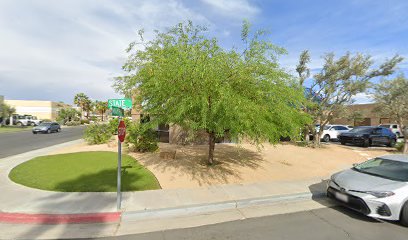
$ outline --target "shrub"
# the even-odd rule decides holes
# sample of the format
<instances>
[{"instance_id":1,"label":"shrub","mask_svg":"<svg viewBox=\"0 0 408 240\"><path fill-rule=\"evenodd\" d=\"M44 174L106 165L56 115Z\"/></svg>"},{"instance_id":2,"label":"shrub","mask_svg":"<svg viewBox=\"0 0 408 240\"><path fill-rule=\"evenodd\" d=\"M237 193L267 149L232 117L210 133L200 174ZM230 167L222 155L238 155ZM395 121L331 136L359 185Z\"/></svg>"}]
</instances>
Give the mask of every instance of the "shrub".
<instances>
[{"instance_id":1,"label":"shrub","mask_svg":"<svg viewBox=\"0 0 408 240\"><path fill-rule=\"evenodd\" d=\"M79 121L69 121L71 122L66 122L65 125L70 126L76 126L81 125L81 122Z\"/></svg>"},{"instance_id":2,"label":"shrub","mask_svg":"<svg viewBox=\"0 0 408 240\"><path fill-rule=\"evenodd\" d=\"M99 121L98 117L94 116L91 116L90 119L90 121L94 121L95 122Z\"/></svg>"},{"instance_id":3,"label":"shrub","mask_svg":"<svg viewBox=\"0 0 408 240\"><path fill-rule=\"evenodd\" d=\"M82 119L80 122L81 125L85 124L89 124L90 122L90 121L86 119Z\"/></svg>"},{"instance_id":4,"label":"shrub","mask_svg":"<svg viewBox=\"0 0 408 240\"><path fill-rule=\"evenodd\" d=\"M153 152L158 149L158 143L157 134L155 130L150 128L150 126L146 124L130 123L131 124L127 125L126 141L130 146L130 149L132 149L139 152Z\"/></svg>"},{"instance_id":5,"label":"shrub","mask_svg":"<svg viewBox=\"0 0 408 240\"><path fill-rule=\"evenodd\" d=\"M101 144L106 143L111 139L112 135L110 128L108 124L91 124L85 129L84 138L87 143L92 145L93 144Z\"/></svg>"},{"instance_id":6,"label":"shrub","mask_svg":"<svg viewBox=\"0 0 408 240\"><path fill-rule=\"evenodd\" d=\"M395 149L396 147L397 151L402 152L404 148L404 144L406 143L402 142L398 142L395 146Z\"/></svg>"},{"instance_id":7,"label":"shrub","mask_svg":"<svg viewBox=\"0 0 408 240\"><path fill-rule=\"evenodd\" d=\"M81 125L81 122L79 121L68 121L70 122L66 122L65 125L68 126L76 126Z\"/></svg>"},{"instance_id":8,"label":"shrub","mask_svg":"<svg viewBox=\"0 0 408 240\"><path fill-rule=\"evenodd\" d=\"M117 134L117 130L119 123L119 119L117 118L113 118L115 119L111 119L108 124L109 124L109 127L112 134L116 135ZM127 127L133 124L134 123L130 120L126 118L122 119L124 120L125 124Z\"/></svg>"}]
</instances>

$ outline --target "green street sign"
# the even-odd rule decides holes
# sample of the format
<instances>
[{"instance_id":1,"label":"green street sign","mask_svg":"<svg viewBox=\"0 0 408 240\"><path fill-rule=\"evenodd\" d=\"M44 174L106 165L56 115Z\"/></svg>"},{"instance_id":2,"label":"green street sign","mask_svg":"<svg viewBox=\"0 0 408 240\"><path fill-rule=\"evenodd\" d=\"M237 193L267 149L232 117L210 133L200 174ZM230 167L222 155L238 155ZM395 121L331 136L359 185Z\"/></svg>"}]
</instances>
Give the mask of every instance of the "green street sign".
<instances>
[{"instance_id":1,"label":"green street sign","mask_svg":"<svg viewBox=\"0 0 408 240\"><path fill-rule=\"evenodd\" d=\"M123 117L124 115L124 110L121 108L116 107L112 107L112 116L118 116Z\"/></svg>"},{"instance_id":2,"label":"green street sign","mask_svg":"<svg viewBox=\"0 0 408 240\"><path fill-rule=\"evenodd\" d=\"M128 98L123 98L121 99L109 99L108 101L108 105L109 109L112 109L114 107L125 109L132 109L132 100Z\"/></svg>"}]
</instances>

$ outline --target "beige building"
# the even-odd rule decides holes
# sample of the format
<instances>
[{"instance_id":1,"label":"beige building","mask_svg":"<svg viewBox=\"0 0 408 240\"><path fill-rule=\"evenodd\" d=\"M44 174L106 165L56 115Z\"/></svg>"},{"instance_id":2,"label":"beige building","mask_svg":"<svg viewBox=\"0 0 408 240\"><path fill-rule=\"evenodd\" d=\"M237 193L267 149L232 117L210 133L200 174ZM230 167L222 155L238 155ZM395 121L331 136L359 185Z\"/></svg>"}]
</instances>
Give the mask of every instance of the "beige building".
<instances>
[{"instance_id":1,"label":"beige building","mask_svg":"<svg viewBox=\"0 0 408 240\"><path fill-rule=\"evenodd\" d=\"M353 117L345 118L338 118L331 121L331 124L338 124L358 126L376 126L381 124L396 123L395 119L389 118L391 117L379 113L376 109L377 105L374 103L370 104L359 104L351 105L346 108L349 113L354 113L359 117L351 118ZM405 124L408 124L408 119L405 119Z\"/></svg>"},{"instance_id":2,"label":"beige building","mask_svg":"<svg viewBox=\"0 0 408 240\"><path fill-rule=\"evenodd\" d=\"M54 121L56 120L59 110L59 109L67 107L72 107L71 105L63 103L48 101L26 100L6 100L5 98L4 102L9 105L16 109L16 114L25 115L30 115L35 116L39 119L48 119Z\"/></svg>"}]
</instances>

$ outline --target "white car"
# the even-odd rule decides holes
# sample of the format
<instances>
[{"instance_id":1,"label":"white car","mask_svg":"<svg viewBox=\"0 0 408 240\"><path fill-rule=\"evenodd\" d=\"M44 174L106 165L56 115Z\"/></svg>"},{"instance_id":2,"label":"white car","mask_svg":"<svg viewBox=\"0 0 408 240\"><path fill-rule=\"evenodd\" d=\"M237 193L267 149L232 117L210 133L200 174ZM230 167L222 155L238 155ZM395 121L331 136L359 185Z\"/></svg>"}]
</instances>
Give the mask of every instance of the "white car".
<instances>
[{"instance_id":1,"label":"white car","mask_svg":"<svg viewBox=\"0 0 408 240\"><path fill-rule=\"evenodd\" d=\"M335 200L343 205L366 215L370 217L388 220L400 220L404 226L408 226L408 155L404 154L394 154L375 158L354 166L353 168L339 172L333 175L328 183L327 196Z\"/></svg>"},{"instance_id":2,"label":"white car","mask_svg":"<svg viewBox=\"0 0 408 240\"><path fill-rule=\"evenodd\" d=\"M338 136L342 133L344 133L349 131L353 128L348 127L350 126L340 125L327 125L323 128L323 132L321 136L321 140L325 142L328 142L333 139L338 139Z\"/></svg>"},{"instance_id":3,"label":"white car","mask_svg":"<svg viewBox=\"0 0 408 240\"><path fill-rule=\"evenodd\" d=\"M401 128L398 124L382 124L378 126L391 129L391 130L395 135L396 133L397 138L404 137L403 132Z\"/></svg>"}]
</instances>

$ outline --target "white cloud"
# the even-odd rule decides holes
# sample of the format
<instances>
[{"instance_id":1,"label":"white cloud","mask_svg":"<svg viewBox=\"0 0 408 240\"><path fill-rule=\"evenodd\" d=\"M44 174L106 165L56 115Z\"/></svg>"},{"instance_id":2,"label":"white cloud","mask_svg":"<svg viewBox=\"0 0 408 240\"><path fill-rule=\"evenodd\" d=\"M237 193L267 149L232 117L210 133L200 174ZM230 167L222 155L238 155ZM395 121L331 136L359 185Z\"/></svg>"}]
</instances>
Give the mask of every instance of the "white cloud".
<instances>
[{"instance_id":1,"label":"white cloud","mask_svg":"<svg viewBox=\"0 0 408 240\"><path fill-rule=\"evenodd\" d=\"M355 104L362 104L373 103L374 101L373 96L372 94L362 93L358 93L357 95L353 97L354 103Z\"/></svg>"},{"instance_id":2,"label":"white cloud","mask_svg":"<svg viewBox=\"0 0 408 240\"><path fill-rule=\"evenodd\" d=\"M216 10L216 11L228 16L235 17L240 19L250 17L260 12L259 8L252 4L247 0L200 0L203 2L209 5Z\"/></svg>"},{"instance_id":3,"label":"white cloud","mask_svg":"<svg viewBox=\"0 0 408 240\"><path fill-rule=\"evenodd\" d=\"M121 67L126 57L124 50L131 41L137 39L137 29L145 28L147 38L151 37L154 29L162 29L173 25L178 22L190 19L197 23L205 23L209 21L200 14L192 11L176 0L164 1L155 0L131 1L96 0L84 1L80 0L62 1L27 1L23 3L18 1L0 1L0 44L3 48L0 52L0 95L4 95L9 99L39 99L71 102L75 93L84 92L92 98L103 100L117 96L111 86L113 77L121 74Z\"/></svg>"}]
</instances>

